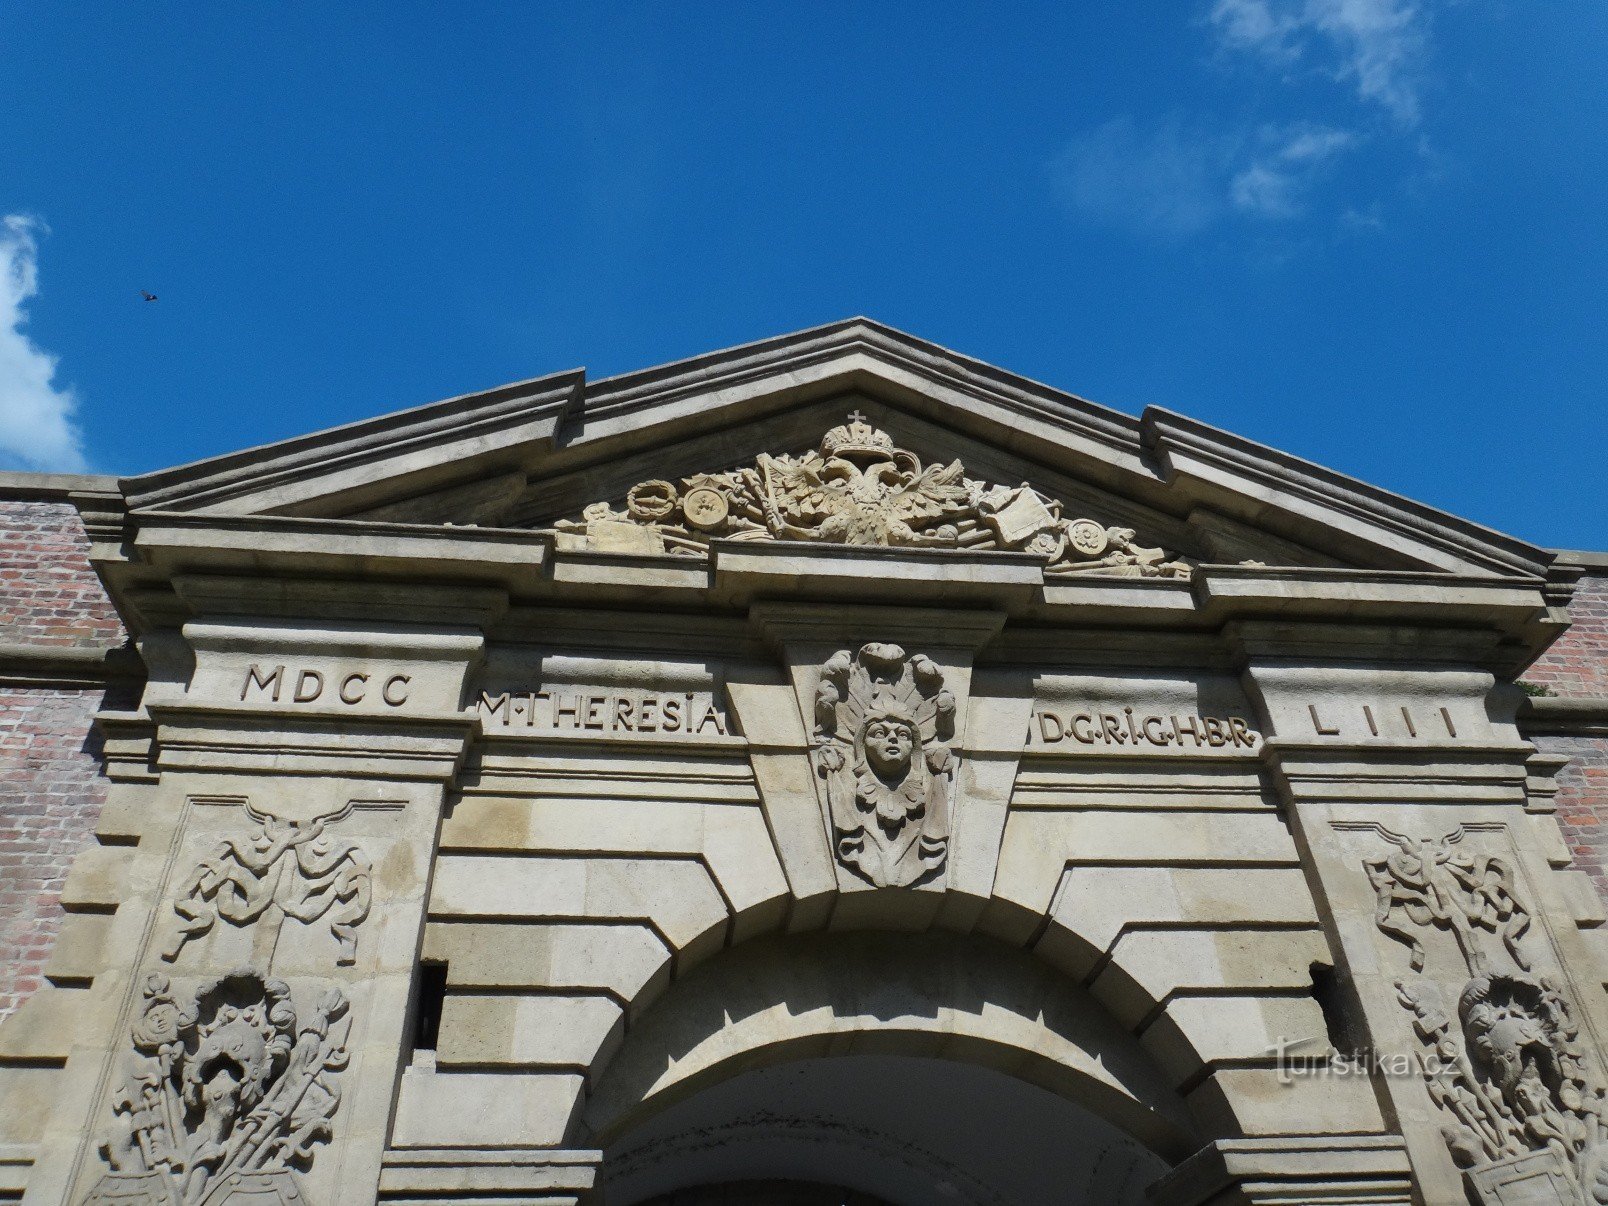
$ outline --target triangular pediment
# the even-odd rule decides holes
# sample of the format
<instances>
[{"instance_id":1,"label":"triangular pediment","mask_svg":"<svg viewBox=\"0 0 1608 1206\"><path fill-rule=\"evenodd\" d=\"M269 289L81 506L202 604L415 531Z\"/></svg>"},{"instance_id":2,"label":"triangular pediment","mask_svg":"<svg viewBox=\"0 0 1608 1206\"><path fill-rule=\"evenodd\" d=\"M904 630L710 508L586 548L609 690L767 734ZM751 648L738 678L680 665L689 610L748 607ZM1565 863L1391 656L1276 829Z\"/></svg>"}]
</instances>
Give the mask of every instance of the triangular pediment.
<instances>
[{"instance_id":1,"label":"triangular pediment","mask_svg":"<svg viewBox=\"0 0 1608 1206\"><path fill-rule=\"evenodd\" d=\"M546 377L125 481L130 511L229 516L273 515L395 523L551 530L563 546L693 556L712 540L781 539L1034 551L1068 572L1176 573L1190 563L1253 560L1271 565L1541 575L1551 558L1539 548L1154 407L1136 419L859 318L631 374L590 382L580 370ZM865 447L856 447L849 412L861 414Z\"/></svg>"}]
</instances>

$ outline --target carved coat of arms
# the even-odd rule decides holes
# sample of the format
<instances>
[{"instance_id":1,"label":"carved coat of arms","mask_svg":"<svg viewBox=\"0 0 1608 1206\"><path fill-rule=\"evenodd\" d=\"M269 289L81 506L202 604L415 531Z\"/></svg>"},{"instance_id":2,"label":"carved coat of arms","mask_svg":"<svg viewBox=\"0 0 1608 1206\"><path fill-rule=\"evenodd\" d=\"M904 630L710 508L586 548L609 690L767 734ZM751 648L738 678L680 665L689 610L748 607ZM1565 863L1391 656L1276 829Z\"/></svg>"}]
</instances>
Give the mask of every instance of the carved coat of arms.
<instances>
[{"instance_id":1,"label":"carved coat of arms","mask_svg":"<svg viewBox=\"0 0 1608 1206\"><path fill-rule=\"evenodd\" d=\"M814 764L820 781L837 860L875 887L907 886L934 879L944 871L949 846L951 809L957 760L946 743L954 733L955 701L936 665L924 655L909 655L898 645L872 642L853 654L840 650L823 665L815 699Z\"/></svg>"},{"instance_id":2,"label":"carved coat of arms","mask_svg":"<svg viewBox=\"0 0 1608 1206\"><path fill-rule=\"evenodd\" d=\"M960 460L927 464L857 412L846 423L826 431L818 449L798 456L761 454L752 465L723 472L696 474L676 482L658 479L636 483L626 495L623 510L601 501L585 508L580 520L560 520L552 530L560 546L626 553L706 555L713 540L801 541L856 546L909 547L1018 551L1043 557L1048 573L1177 578L1189 577L1190 566L1157 548L1141 546L1134 530L1068 514L1063 504L1027 485L992 485L968 477Z\"/></svg>"},{"instance_id":3,"label":"carved coat of arms","mask_svg":"<svg viewBox=\"0 0 1608 1206\"><path fill-rule=\"evenodd\" d=\"M113 1099L114 1135L101 1149L112 1169L94 1188L84 1203L137 1203L141 1206L220 1206L228 1202L303 1204L306 1199L293 1171L309 1167L315 1147L331 1138L331 1121L341 1097L334 1075L346 1066L347 1000L338 988L330 987L303 1021L285 982L243 969L203 984L191 1000L180 999L165 976L155 973L145 982L143 1010L132 1028L128 1077Z\"/></svg>"},{"instance_id":4,"label":"carved coat of arms","mask_svg":"<svg viewBox=\"0 0 1608 1206\"><path fill-rule=\"evenodd\" d=\"M1398 981L1398 998L1414 1016L1414 1027L1426 1050L1421 1062L1431 1099L1448 1117L1441 1131L1455 1162L1464 1169L1474 1196L1482 1205L1503 1206L1509 1201L1565 1203L1598 1206L1608 1203L1608 1097L1588 1067L1569 1007L1555 984L1530 974L1484 972L1471 979L1459 996L1455 1019L1442 1007L1434 983Z\"/></svg>"}]
</instances>

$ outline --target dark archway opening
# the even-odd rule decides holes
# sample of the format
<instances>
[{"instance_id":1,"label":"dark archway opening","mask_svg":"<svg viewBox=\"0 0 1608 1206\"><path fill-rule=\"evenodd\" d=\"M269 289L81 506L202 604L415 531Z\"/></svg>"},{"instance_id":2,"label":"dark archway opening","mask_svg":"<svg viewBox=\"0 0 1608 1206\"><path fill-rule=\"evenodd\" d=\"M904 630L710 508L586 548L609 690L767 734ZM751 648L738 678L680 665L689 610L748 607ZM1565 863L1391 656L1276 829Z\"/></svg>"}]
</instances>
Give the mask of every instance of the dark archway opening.
<instances>
[{"instance_id":1,"label":"dark archway opening","mask_svg":"<svg viewBox=\"0 0 1608 1206\"><path fill-rule=\"evenodd\" d=\"M773 1180L737 1182L679 1190L653 1199L641 1206L892 1206L884 1200L840 1186Z\"/></svg>"},{"instance_id":2,"label":"dark archway opening","mask_svg":"<svg viewBox=\"0 0 1608 1206\"><path fill-rule=\"evenodd\" d=\"M1141 1206L1146 1186L1167 1170L1165 1162L1110 1122L1055 1094L999 1071L953 1060L881 1054L855 1054L801 1059L739 1073L690 1095L628 1130L607 1148L600 1182L606 1206L997 1206L1038 1206L1048 1201L1095 1206Z\"/></svg>"}]
</instances>

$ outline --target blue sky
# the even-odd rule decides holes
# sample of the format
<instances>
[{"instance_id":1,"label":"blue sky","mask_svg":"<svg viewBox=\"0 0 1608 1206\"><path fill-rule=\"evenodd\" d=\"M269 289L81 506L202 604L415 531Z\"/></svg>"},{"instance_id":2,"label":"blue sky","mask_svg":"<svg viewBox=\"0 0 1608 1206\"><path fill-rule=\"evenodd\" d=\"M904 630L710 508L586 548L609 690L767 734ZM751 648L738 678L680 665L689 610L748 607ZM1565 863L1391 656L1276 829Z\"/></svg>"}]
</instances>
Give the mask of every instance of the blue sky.
<instances>
[{"instance_id":1,"label":"blue sky","mask_svg":"<svg viewBox=\"0 0 1608 1206\"><path fill-rule=\"evenodd\" d=\"M0 19L0 467L138 472L579 364L602 376L859 313L1123 410L1161 404L1549 546L1608 548L1608 3L1398 0L1217 0L1068 4L639 4L44 5L11 2Z\"/></svg>"}]
</instances>

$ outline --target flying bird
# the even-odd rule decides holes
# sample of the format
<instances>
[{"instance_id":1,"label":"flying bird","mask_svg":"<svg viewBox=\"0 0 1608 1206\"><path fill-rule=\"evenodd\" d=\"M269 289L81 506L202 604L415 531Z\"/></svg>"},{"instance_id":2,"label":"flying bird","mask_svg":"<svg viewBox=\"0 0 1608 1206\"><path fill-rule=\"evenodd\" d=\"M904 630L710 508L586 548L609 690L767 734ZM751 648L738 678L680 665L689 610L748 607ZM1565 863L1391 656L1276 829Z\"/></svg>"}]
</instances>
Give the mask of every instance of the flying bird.
<instances>
[{"instance_id":1,"label":"flying bird","mask_svg":"<svg viewBox=\"0 0 1608 1206\"><path fill-rule=\"evenodd\" d=\"M157 295L154 294L147 291L141 290L141 295L144 301L151 302L158 300Z\"/></svg>"}]
</instances>

